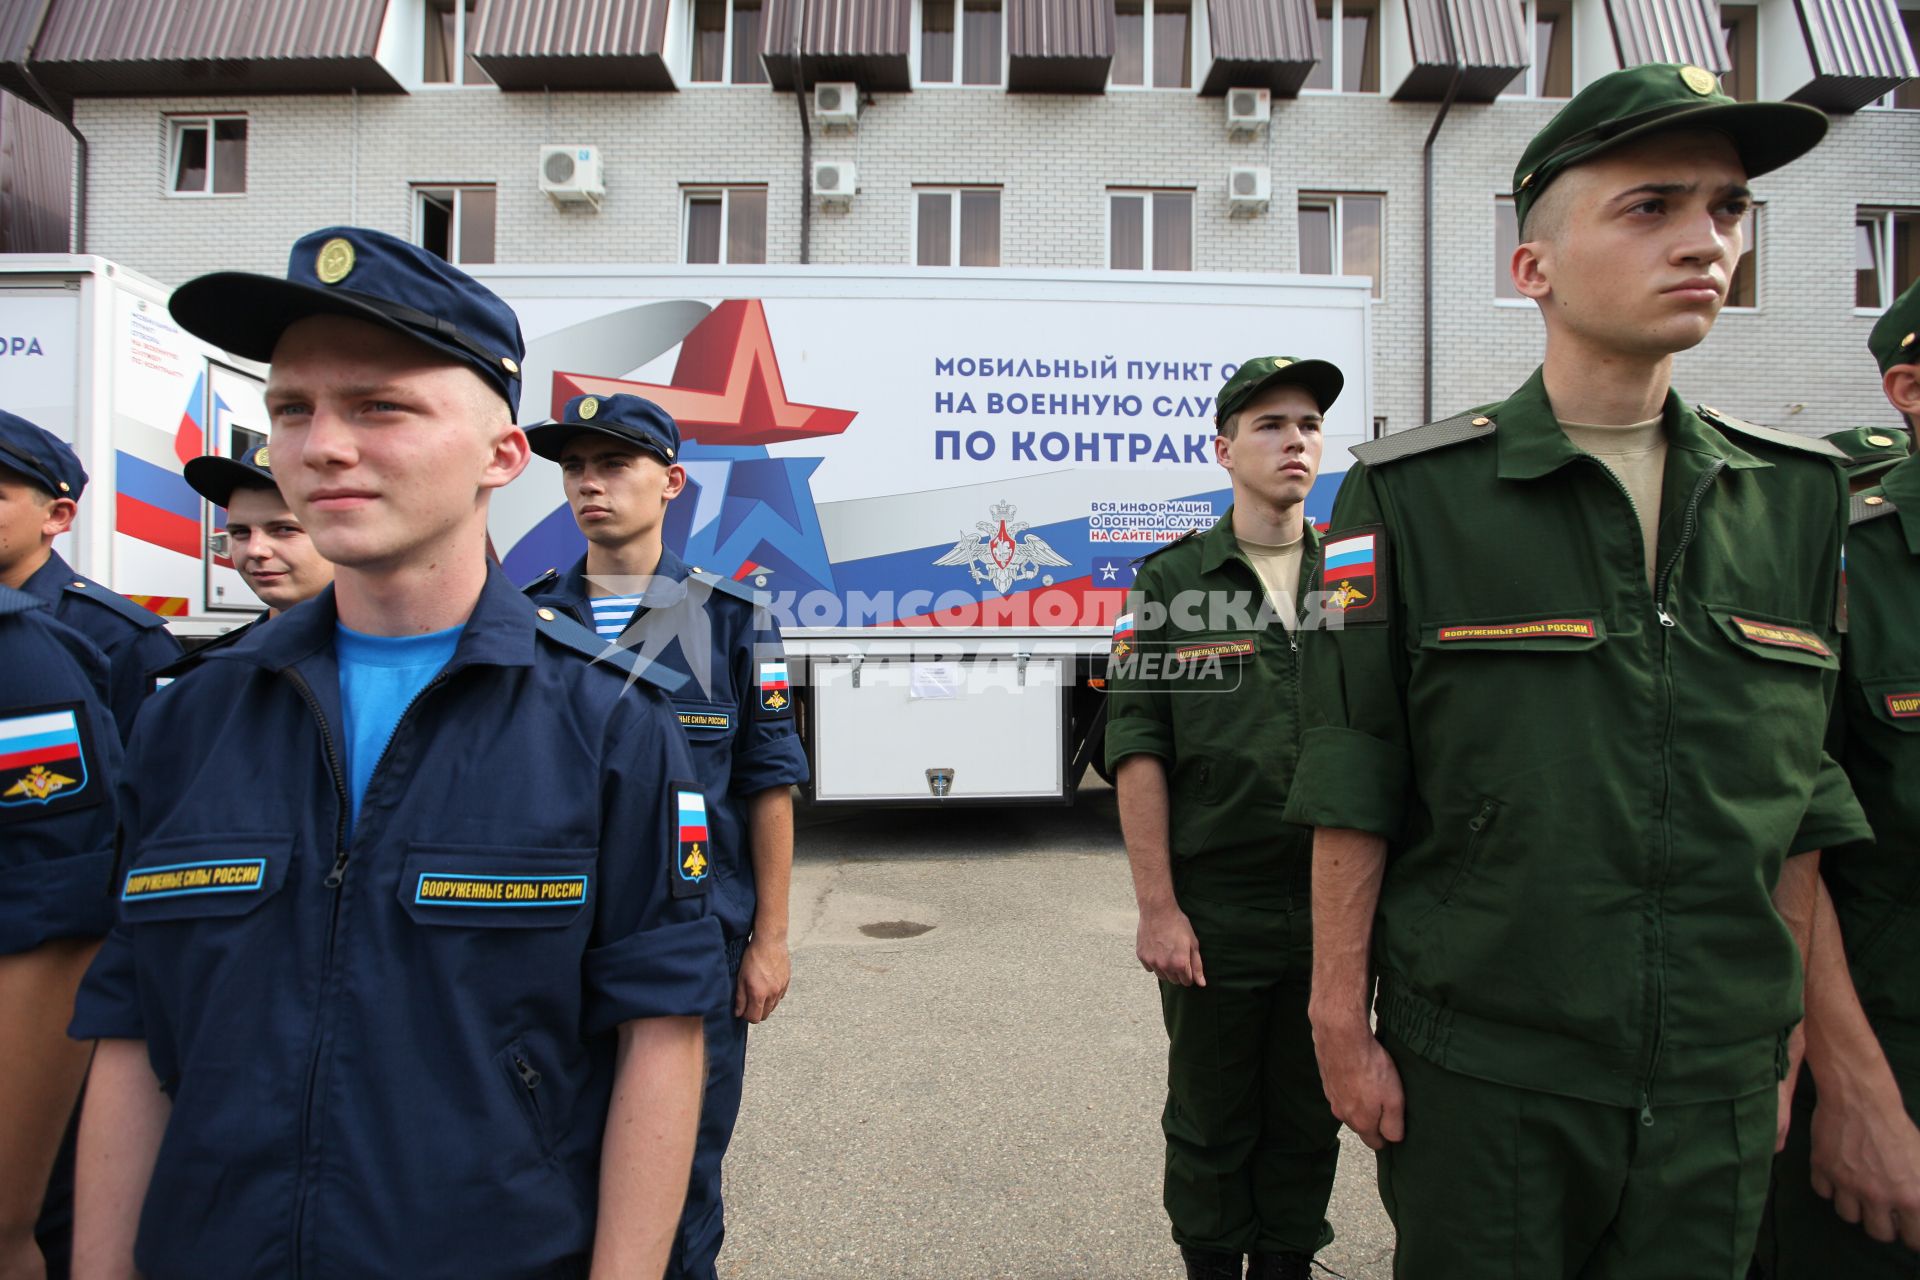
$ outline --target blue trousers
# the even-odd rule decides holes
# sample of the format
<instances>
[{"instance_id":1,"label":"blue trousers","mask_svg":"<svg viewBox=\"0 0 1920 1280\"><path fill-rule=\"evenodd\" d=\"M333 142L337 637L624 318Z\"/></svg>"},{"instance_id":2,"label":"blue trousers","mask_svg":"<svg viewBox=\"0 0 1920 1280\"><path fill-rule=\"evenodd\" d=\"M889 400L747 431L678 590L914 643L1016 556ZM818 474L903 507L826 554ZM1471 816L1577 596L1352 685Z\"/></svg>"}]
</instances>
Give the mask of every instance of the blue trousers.
<instances>
[{"instance_id":1,"label":"blue trousers","mask_svg":"<svg viewBox=\"0 0 1920 1280\"><path fill-rule=\"evenodd\" d=\"M705 1019L707 1075L687 1201L666 1272L666 1280L716 1280L716 1258L724 1240L724 1217L722 1199L722 1163L740 1109L749 1023L742 1017L733 1017L730 1002L725 1010ZM730 991L737 989L746 937L727 939Z\"/></svg>"}]
</instances>

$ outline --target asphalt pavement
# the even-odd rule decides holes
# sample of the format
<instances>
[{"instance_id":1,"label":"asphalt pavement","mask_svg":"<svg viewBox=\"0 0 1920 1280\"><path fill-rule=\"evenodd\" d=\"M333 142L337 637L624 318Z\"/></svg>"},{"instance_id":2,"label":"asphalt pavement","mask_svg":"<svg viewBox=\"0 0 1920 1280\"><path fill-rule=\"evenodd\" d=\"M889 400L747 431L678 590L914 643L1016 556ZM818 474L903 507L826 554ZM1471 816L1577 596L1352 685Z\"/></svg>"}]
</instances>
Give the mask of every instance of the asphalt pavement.
<instances>
[{"instance_id":1,"label":"asphalt pavement","mask_svg":"<svg viewBox=\"0 0 1920 1280\"><path fill-rule=\"evenodd\" d=\"M1133 957L1135 910L1111 792L1097 789L1070 808L802 810L792 897L793 984L788 1000L750 1038L744 1107L726 1167L727 1236L719 1273L728 1280L849 1280L854 1277L960 1280L1155 1280L1183 1276L1160 1203L1165 1044L1155 984ZM1330 1216L1338 1236L1319 1261L1348 1280L1388 1280L1393 1234L1376 1195L1372 1154L1347 1132Z\"/></svg>"}]
</instances>

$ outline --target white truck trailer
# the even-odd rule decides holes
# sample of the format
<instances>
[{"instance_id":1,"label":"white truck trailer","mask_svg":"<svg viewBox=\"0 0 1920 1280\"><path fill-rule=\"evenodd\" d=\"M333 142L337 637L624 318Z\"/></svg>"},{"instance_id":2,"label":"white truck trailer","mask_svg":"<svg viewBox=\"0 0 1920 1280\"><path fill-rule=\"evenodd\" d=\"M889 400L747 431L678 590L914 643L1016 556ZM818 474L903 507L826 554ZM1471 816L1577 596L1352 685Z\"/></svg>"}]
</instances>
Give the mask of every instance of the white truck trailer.
<instances>
[{"instance_id":1,"label":"white truck trailer","mask_svg":"<svg viewBox=\"0 0 1920 1280\"><path fill-rule=\"evenodd\" d=\"M528 343L522 419L538 422L575 394L631 391L662 403L681 425L688 490L669 507L667 541L693 564L763 588L783 631L818 803L1065 802L1101 747L1104 657L1138 556L1226 512L1231 491L1213 456L1212 397L1236 361L1262 353L1326 357L1348 373L1347 389L1328 417L1322 477L1308 501L1309 518L1324 524L1351 446L1372 436L1370 288L1364 279L831 267L737 269L495 266L475 272L517 309ZM540 461L494 501L492 538L516 582L571 564L583 551L554 465Z\"/></svg>"}]
</instances>

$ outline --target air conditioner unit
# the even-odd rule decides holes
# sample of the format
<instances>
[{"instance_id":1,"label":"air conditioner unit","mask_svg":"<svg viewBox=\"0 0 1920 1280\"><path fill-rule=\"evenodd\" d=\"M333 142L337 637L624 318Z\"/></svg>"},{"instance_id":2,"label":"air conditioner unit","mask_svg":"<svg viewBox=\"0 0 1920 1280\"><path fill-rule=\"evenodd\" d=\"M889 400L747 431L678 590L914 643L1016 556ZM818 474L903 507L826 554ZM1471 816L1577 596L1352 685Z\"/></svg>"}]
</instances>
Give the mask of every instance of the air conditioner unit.
<instances>
[{"instance_id":1,"label":"air conditioner unit","mask_svg":"<svg viewBox=\"0 0 1920 1280\"><path fill-rule=\"evenodd\" d=\"M1225 100L1229 135L1253 132L1270 123L1271 105L1271 91L1265 88L1242 87L1228 89Z\"/></svg>"},{"instance_id":2,"label":"air conditioner unit","mask_svg":"<svg viewBox=\"0 0 1920 1280\"><path fill-rule=\"evenodd\" d=\"M597 147L580 145L546 145L541 148L539 181L540 189L558 204L587 203L597 210L604 191L600 151Z\"/></svg>"},{"instance_id":3,"label":"air conditioner unit","mask_svg":"<svg viewBox=\"0 0 1920 1280\"><path fill-rule=\"evenodd\" d=\"M846 82L823 82L815 85L813 91L813 109L815 117L823 127L840 126L853 129L857 124L859 105L859 92L857 84Z\"/></svg>"},{"instance_id":4,"label":"air conditioner unit","mask_svg":"<svg viewBox=\"0 0 1920 1280\"><path fill-rule=\"evenodd\" d=\"M1234 166L1229 169L1228 188L1230 208L1236 212L1265 210L1270 200L1271 173L1266 167L1248 166Z\"/></svg>"},{"instance_id":5,"label":"air conditioner unit","mask_svg":"<svg viewBox=\"0 0 1920 1280\"><path fill-rule=\"evenodd\" d=\"M857 191L857 176L855 167L851 162L835 161L816 161L813 167L813 190L824 202L831 204L849 204Z\"/></svg>"}]
</instances>

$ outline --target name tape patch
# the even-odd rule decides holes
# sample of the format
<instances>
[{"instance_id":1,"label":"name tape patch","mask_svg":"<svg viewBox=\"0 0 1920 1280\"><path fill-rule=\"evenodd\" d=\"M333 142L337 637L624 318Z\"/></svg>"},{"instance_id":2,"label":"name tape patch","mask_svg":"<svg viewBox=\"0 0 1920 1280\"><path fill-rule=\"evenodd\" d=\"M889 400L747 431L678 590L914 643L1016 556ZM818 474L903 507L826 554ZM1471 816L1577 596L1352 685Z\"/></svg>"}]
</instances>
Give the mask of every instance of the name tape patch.
<instances>
[{"instance_id":1,"label":"name tape patch","mask_svg":"<svg viewBox=\"0 0 1920 1280\"><path fill-rule=\"evenodd\" d=\"M1885 695L1885 701L1889 714L1895 718L1920 718L1920 691L1892 693Z\"/></svg>"},{"instance_id":2,"label":"name tape patch","mask_svg":"<svg viewBox=\"0 0 1920 1280\"><path fill-rule=\"evenodd\" d=\"M678 711L679 723L686 728L701 728L726 729L731 726L731 714L722 712L706 712Z\"/></svg>"},{"instance_id":3,"label":"name tape patch","mask_svg":"<svg viewBox=\"0 0 1920 1280\"><path fill-rule=\"evenodd\" d=\"M1560 618L1508 623L1447 626L1439 628L1436 639L1441 642L1521 640L1539 638L1596 638L1597 628L1595 620Z\"/></svg>"},{"instance_id":4,"label":"name tape patch","mask_svg":"<svg viewBox=\"0 0 1920 1280\"><path fill-rule=\"evenodd\" d=\"M1778 624L1755 621L1732 615L1730 620L1743 637L1753 643L1808 652L1823 657L1832 657L1831 650L1821 638L1811 632Z\"/></svg>"},{"instance_id":5,"label":"name tape patch","mask_svg":"<svg viewBox=\"0 0 1920 1280\"><path fill-rule=\"evenodd\" d=\"M258 892L264 884L265 858L206 861L166 865L129 871L124 883L121 901L128 902L207 894Z\"/></svg>"},{"instance_id":6,"label":"name tape patch","mask_svg":"<svg viewBox=\"0 0 1920 1280\"><path fill-rule=\"evenodd\" d=\"M583 905L586 900L589 877L585 875L536 875L506 876L427 872L419 875L416 890L415 904L462 907L562 907Z\"/></svg>"},{"instance_id":7,"label":"name tape patch","mask_svg":"<svg viewBox=\"0 0 1920 1280\"><path fill-rule=\"evenodd\" d=\"M1252 656L1256 651L1255 641L1249 637L1230 640L1209 642L1175 647L1174 654L1178 659L1187 660L1234 656Z\"/></svg>"}]
</instances>

